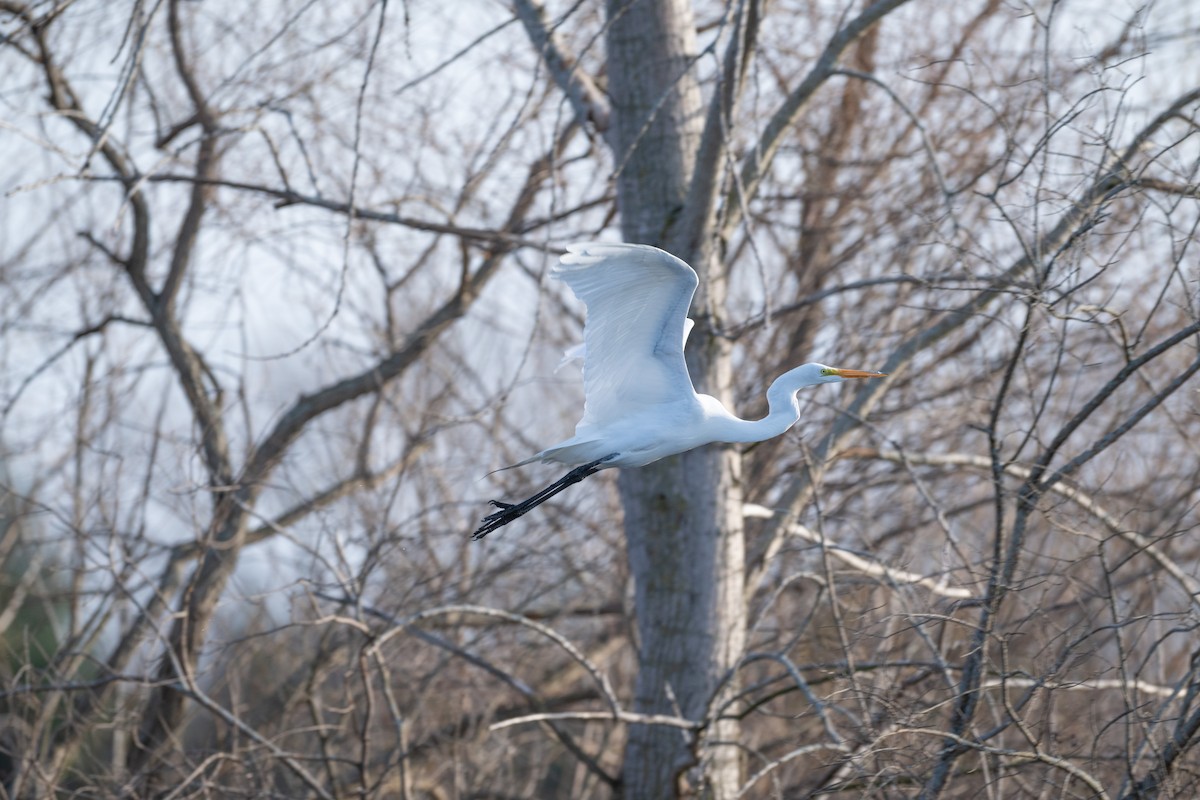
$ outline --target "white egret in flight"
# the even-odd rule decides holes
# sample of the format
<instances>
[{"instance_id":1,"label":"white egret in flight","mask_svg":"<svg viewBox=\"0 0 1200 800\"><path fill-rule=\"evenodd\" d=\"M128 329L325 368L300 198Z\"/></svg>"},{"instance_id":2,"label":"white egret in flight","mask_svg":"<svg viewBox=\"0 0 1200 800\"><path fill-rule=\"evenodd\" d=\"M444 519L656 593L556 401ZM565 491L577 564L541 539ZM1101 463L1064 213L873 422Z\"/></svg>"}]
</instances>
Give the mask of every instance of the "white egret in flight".
<instances>
[{"instance_id":1,"label":"white egret in flight","mask_svg":"<svg viewBox=\"0 0 1200 800\"><path fill-rule=\"evenodd\" d=\"M631 244L590 243L569 245L554 272L588 308L584 333L584 410L574 436L512 466L521 466L538 460L575 466L562 478L521 503L490 502L500 510L487 516L472 537L477 540L519 517L571 485L600 470L613 467L637 467L713 442L744 443L763 441L786 432L800 417L796 391L807 386L850 379L884 377L883 373L835 368L812 362L783 373L767 390L768 416L751 422L734 416L715 397L696 393L685 363L683 345L688 329L687 311L699 280L694 270L682 260L654 247Z\"/></svg>"}]
</instances>

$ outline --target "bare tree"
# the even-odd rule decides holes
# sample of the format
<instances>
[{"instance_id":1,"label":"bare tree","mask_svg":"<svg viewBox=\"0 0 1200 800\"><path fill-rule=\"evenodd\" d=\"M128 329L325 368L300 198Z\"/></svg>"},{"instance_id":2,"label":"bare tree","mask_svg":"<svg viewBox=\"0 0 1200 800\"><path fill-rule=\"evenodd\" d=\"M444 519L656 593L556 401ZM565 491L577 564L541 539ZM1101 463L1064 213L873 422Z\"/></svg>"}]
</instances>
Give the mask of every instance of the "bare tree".
<instances>
[{"instance_id":1,"label":"bare tree","mask_svg":"<svg viewBox=\"0 0 1200 800\"><path fill-rule=\"evenodd\" d=\"M677 0L457 6L281 0L275 5L0 1L5 209L0 234L0 435L6 472L0 505L1 767L5 796L304 797L1189 797L1196 794L1198 569L1196 234L1200 92L1189 79L1199 31L1183 9L1154 3L1120 18L1074 3L687 3ZM697 388L752 416L777 372L812 359L891 373L880 385L807 391L801 427L754 448L710 447L576 487L480 544L467 538L491 496L523 495L542 475L535 466L479 477L559 439L575 420L581 391L560 353L580 336L581 310L546 272L565 242L604 236L658 245L690 261L701 275L687 357Z\"/></svg>"}]
</instances>

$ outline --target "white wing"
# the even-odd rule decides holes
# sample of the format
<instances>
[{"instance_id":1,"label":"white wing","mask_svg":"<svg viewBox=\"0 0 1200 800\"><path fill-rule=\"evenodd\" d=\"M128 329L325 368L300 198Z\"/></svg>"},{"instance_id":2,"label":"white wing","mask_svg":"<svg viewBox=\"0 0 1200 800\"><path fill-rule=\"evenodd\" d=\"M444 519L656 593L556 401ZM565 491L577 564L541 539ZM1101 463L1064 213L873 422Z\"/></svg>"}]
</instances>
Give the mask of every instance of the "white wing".
<instances>
[{"instance_id":1,"label":"white wing","mask_svg":"<svg viewBox=\"0 0 1200 800\"><path fill-rule=\"evenodd\" d=\"M696 396L683 357L686 315L699 278L684 261L654 247L629 244L588 243L570 245L554 272L587 306L585 333L585 410L579 429L615 421L645 407L691 400Z\"/></svg>"},{"instance_id":2,"label":"white wing","mask_svg":"<svg viewBox=\"0 0 1200 800\"><path fill-rule=\"evenodd\" d=\"M577 363L580 368L582 368L586 356L584 343L581 342L565 350L559 364L555 367L554 372L556 374L568 366ZM695 320L688 318L684 322L684 329L682 345L686 349L686 343L689 335L694 326Z\"/></svg>"}]
</instances>

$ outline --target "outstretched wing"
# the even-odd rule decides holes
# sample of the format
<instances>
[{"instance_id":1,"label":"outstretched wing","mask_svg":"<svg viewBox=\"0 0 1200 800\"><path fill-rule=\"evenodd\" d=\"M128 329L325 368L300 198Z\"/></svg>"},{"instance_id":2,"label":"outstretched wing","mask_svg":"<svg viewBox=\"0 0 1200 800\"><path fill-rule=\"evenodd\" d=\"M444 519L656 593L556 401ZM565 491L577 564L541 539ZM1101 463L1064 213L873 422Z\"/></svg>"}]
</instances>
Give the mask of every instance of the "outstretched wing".
<instances>
[{"instance_id":1,"label":"outstretched wing","mask_svg":"<svg viewBox=\"0 0 1200 800\"><path fill-rule=\"evenodd\" d=\"M554 272L586 305L584 384L585 388L585 411L578 427L583 428L616 420L644 407L691 399L695 394L683 356L685 320L699 278L687 263L655 247L629 244L585 243L570 245Z\"/></svg>"}]
</instances>

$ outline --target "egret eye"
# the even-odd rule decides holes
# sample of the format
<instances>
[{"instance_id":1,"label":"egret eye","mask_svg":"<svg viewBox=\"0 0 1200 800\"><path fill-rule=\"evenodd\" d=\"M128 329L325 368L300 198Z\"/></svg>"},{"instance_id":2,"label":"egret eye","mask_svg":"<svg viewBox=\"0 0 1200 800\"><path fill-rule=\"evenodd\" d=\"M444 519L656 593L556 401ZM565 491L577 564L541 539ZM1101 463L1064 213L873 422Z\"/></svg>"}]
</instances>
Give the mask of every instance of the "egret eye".
<instances>
[{"instance_id":1,"label":"egret eye","mask_svg":"<svg viewBox=\"0 0 1200 800\"><path fill-rule=\"evenodd\" d=\"M837 370L833 368L824 367L820 371L821 376L829 376L836 375Z\"/></svg>"}]
</instances>

